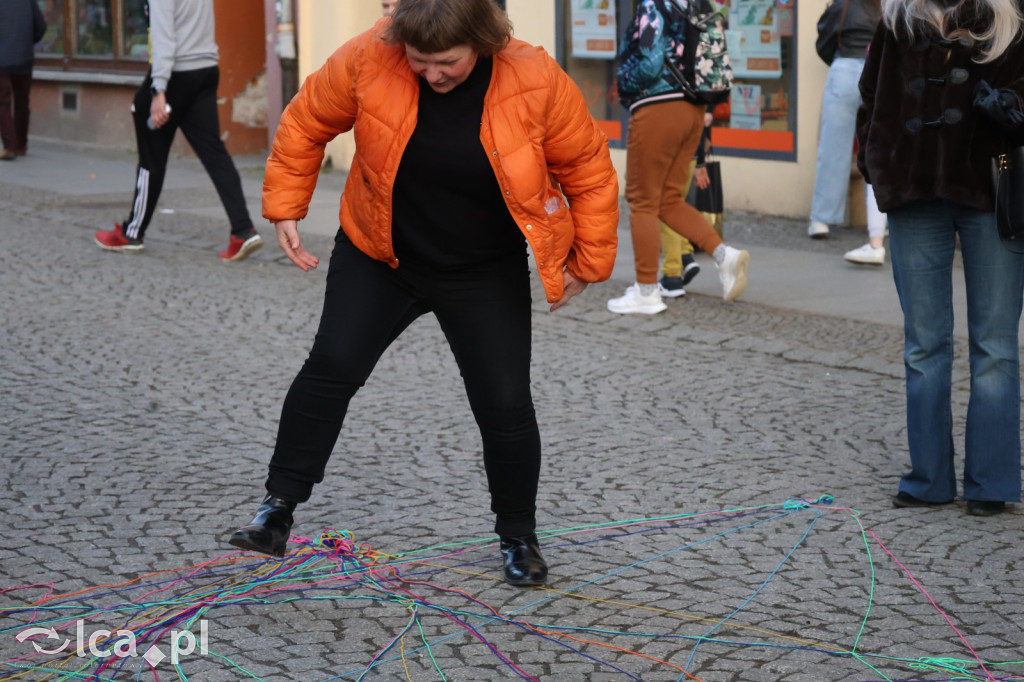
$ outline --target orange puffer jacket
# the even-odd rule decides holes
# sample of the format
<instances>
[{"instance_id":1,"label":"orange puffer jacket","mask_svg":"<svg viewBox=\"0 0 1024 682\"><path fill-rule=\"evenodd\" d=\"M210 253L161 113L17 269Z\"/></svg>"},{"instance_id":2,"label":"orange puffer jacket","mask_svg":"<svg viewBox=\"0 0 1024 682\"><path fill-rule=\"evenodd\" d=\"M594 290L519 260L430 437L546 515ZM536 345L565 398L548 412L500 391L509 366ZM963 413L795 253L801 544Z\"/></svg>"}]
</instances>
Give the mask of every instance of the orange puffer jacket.
<instances>
[{"instance_id":1,"label":"orange puffer jacket","mask_svg":"<svg viewBox=\"0 0 1024 682\"><path fill-rule=\"evenodd\" d=\"M480 135L510 213L531 246L549 301L558 301L563 294L563 268L585 282L606 280L612 272L617 241L618 205L617 175L610 161L606 137L594 121L577 86L543 50L515 39L494 58L491 83L486 95ZM386 20L340 47L319 70L310 75L283 114L266 167L262 214L272 222L305 217L328 142L340 133L353 129L356 149L340 204L340 224L354 245L368 255L398 268L391 237L393 183L405 148L417 122L418 79L409 66L402 45L387 45L380 37Z\"/></svg>"}]
</instances>

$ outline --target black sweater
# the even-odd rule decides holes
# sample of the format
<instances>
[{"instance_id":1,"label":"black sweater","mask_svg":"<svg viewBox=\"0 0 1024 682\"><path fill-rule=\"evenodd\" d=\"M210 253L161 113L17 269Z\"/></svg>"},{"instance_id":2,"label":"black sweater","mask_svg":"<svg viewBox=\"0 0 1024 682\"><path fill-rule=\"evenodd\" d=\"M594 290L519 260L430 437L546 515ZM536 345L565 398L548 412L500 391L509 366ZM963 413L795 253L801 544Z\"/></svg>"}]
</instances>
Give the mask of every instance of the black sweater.
<instances>
[{"instance_id":1,"label":"black sweater","mask_svg":"<svg viewBox=\"0 0 1024 682\"><path fill-rule=\"evenodd\" d=\"M456 268L480 264L517 253L525 253L525 239L508 210L480 139L484 97L490 84L492 59L480 58L468 78L448 93L435 93L421 77L419 84L418 117L415 130L404 151L394 183L392 234L399 265L432 270Z\"/></svg>"}]
</instances>

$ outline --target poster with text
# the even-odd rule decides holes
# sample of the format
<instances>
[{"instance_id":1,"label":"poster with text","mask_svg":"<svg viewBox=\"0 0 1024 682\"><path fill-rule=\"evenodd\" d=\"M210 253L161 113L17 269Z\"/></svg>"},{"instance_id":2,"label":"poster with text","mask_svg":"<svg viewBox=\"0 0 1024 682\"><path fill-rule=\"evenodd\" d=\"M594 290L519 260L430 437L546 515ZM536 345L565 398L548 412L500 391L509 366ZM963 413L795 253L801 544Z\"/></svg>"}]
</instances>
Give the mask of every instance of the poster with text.
<instances>
[{"instance_id":1,"label":"poster with text","mask_svg":"<svg viewBox=\"0 0 1024 682\"><path fill-rule=\"evenodd\" d=\"M571 35L572 49L571 56L577 58L615 59L617 51L616 43L617 33L614 0L571 0L571 20L572 28Z\"/></svg>"},{"instance_id":2,"label":"poster with text","mask_svg":"<svg viewBox=\"0 0 1024 682\"><path fill-rule=\"evenodd\" d=\"M781 77L781 45L777 10L775 0L733 0L729 15L729 27L726 33L727 44L734 74L738 78L761 78L765 79Z\"/></svg>"},{"instance_id":3,"label":"poster with text","mask_svg":"<svg viewBox=\"0 0 1024 682\"><path fill-rule=\"evenodd\" d=\"M730 93L730 129L761 130L761 86L748 84L734 84Z\"/></svg>"}]
</instances>

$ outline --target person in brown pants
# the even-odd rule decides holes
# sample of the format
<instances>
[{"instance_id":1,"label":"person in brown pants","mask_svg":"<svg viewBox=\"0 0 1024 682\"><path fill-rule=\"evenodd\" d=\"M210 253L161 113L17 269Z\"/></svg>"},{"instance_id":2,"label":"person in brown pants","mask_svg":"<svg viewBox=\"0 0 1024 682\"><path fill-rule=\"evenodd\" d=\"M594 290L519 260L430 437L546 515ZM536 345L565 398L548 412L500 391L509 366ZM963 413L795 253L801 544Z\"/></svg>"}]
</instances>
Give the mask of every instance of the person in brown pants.
<instances>
[{"instance_id":1,"label":"person in brown pants","mask_svg":"<svg viewBox=\"0 0 1024 682\"><path fill-rule=\"evenodd\" d=\"M746 289L749 253L726 245L705 218L684 200L689 164L701 139L706 107L690 99L664 66L666 47L683 28L677 14L665 13L663 3L643 0L636 10L643 20L634 23L642 28L638 60L628 71L629 83L620 75L618 85L620 98L630 111L627 144L626 198L630 209L630 225L635 259L636 283L627 288L624 296L607 301L608 310L617 313L655 314L666 309L657 284L660 237L659 218L672 229L712 256L719 270L724 300L733 301Z\"/></svg>"}]
</instances>

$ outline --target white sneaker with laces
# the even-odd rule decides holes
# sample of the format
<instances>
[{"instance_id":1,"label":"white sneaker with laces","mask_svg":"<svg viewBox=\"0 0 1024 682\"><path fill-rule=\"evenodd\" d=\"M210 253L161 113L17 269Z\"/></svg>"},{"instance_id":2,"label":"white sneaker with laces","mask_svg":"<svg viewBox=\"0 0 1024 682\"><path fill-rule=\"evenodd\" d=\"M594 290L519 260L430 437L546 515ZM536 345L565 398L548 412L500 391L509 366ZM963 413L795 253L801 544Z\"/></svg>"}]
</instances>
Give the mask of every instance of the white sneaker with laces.
<instances>
[{"instance_id":1,"label":"white sneaker with laces","mask_svg":"<svg viewBox=\"0 0 1024 682\"><path fill-rule=\"evenodd\" d=\"M880 266L884 264L885 256L886 251L884 247L874 248L868 243L856 249L847 252L843 255L845 260L852 263L874 265Z\"/></svg>"},{"instance_id":2,"label":"white sneaker with laces","mask_svg":"<svg viewBox=\"0 0 1024 682\"><path fill-rule=\"evenodd\" d=\"M634 284L627 288L625 293L622 297L611 299L607 302L607 307L610 312L625 314L635 313L648 314L655 314L663 311L668 308L663 301L661 295L656 287L652 294L646 296L640 293L639 284Z\"/></svg>"},{"instance_id":3,"label":"white sneaker with laces","mask_svg":"<svg viewBox=\"0 0 1024 682\"><path fill-rule=\"evenodd\" d=\"M811 220L808 226L808 236L813 239L821 239L827 237L829 234L829 228L827 224L817 221Z\"/></svg>"},{"instance_id":4,"label":"white sneaker with laces","mask_svg":"<svg viewBox=\"0 0 1024 682\"><path fill-rule=\"evenodd\" d=\"M747 272L749 265L749 252L745 250L739 250L725 245L725 256L722 263L718 265L720 282L723 288L723 300L732 301L738 298L744 291L747 285Z\"/></svg>"}]
</instances>

